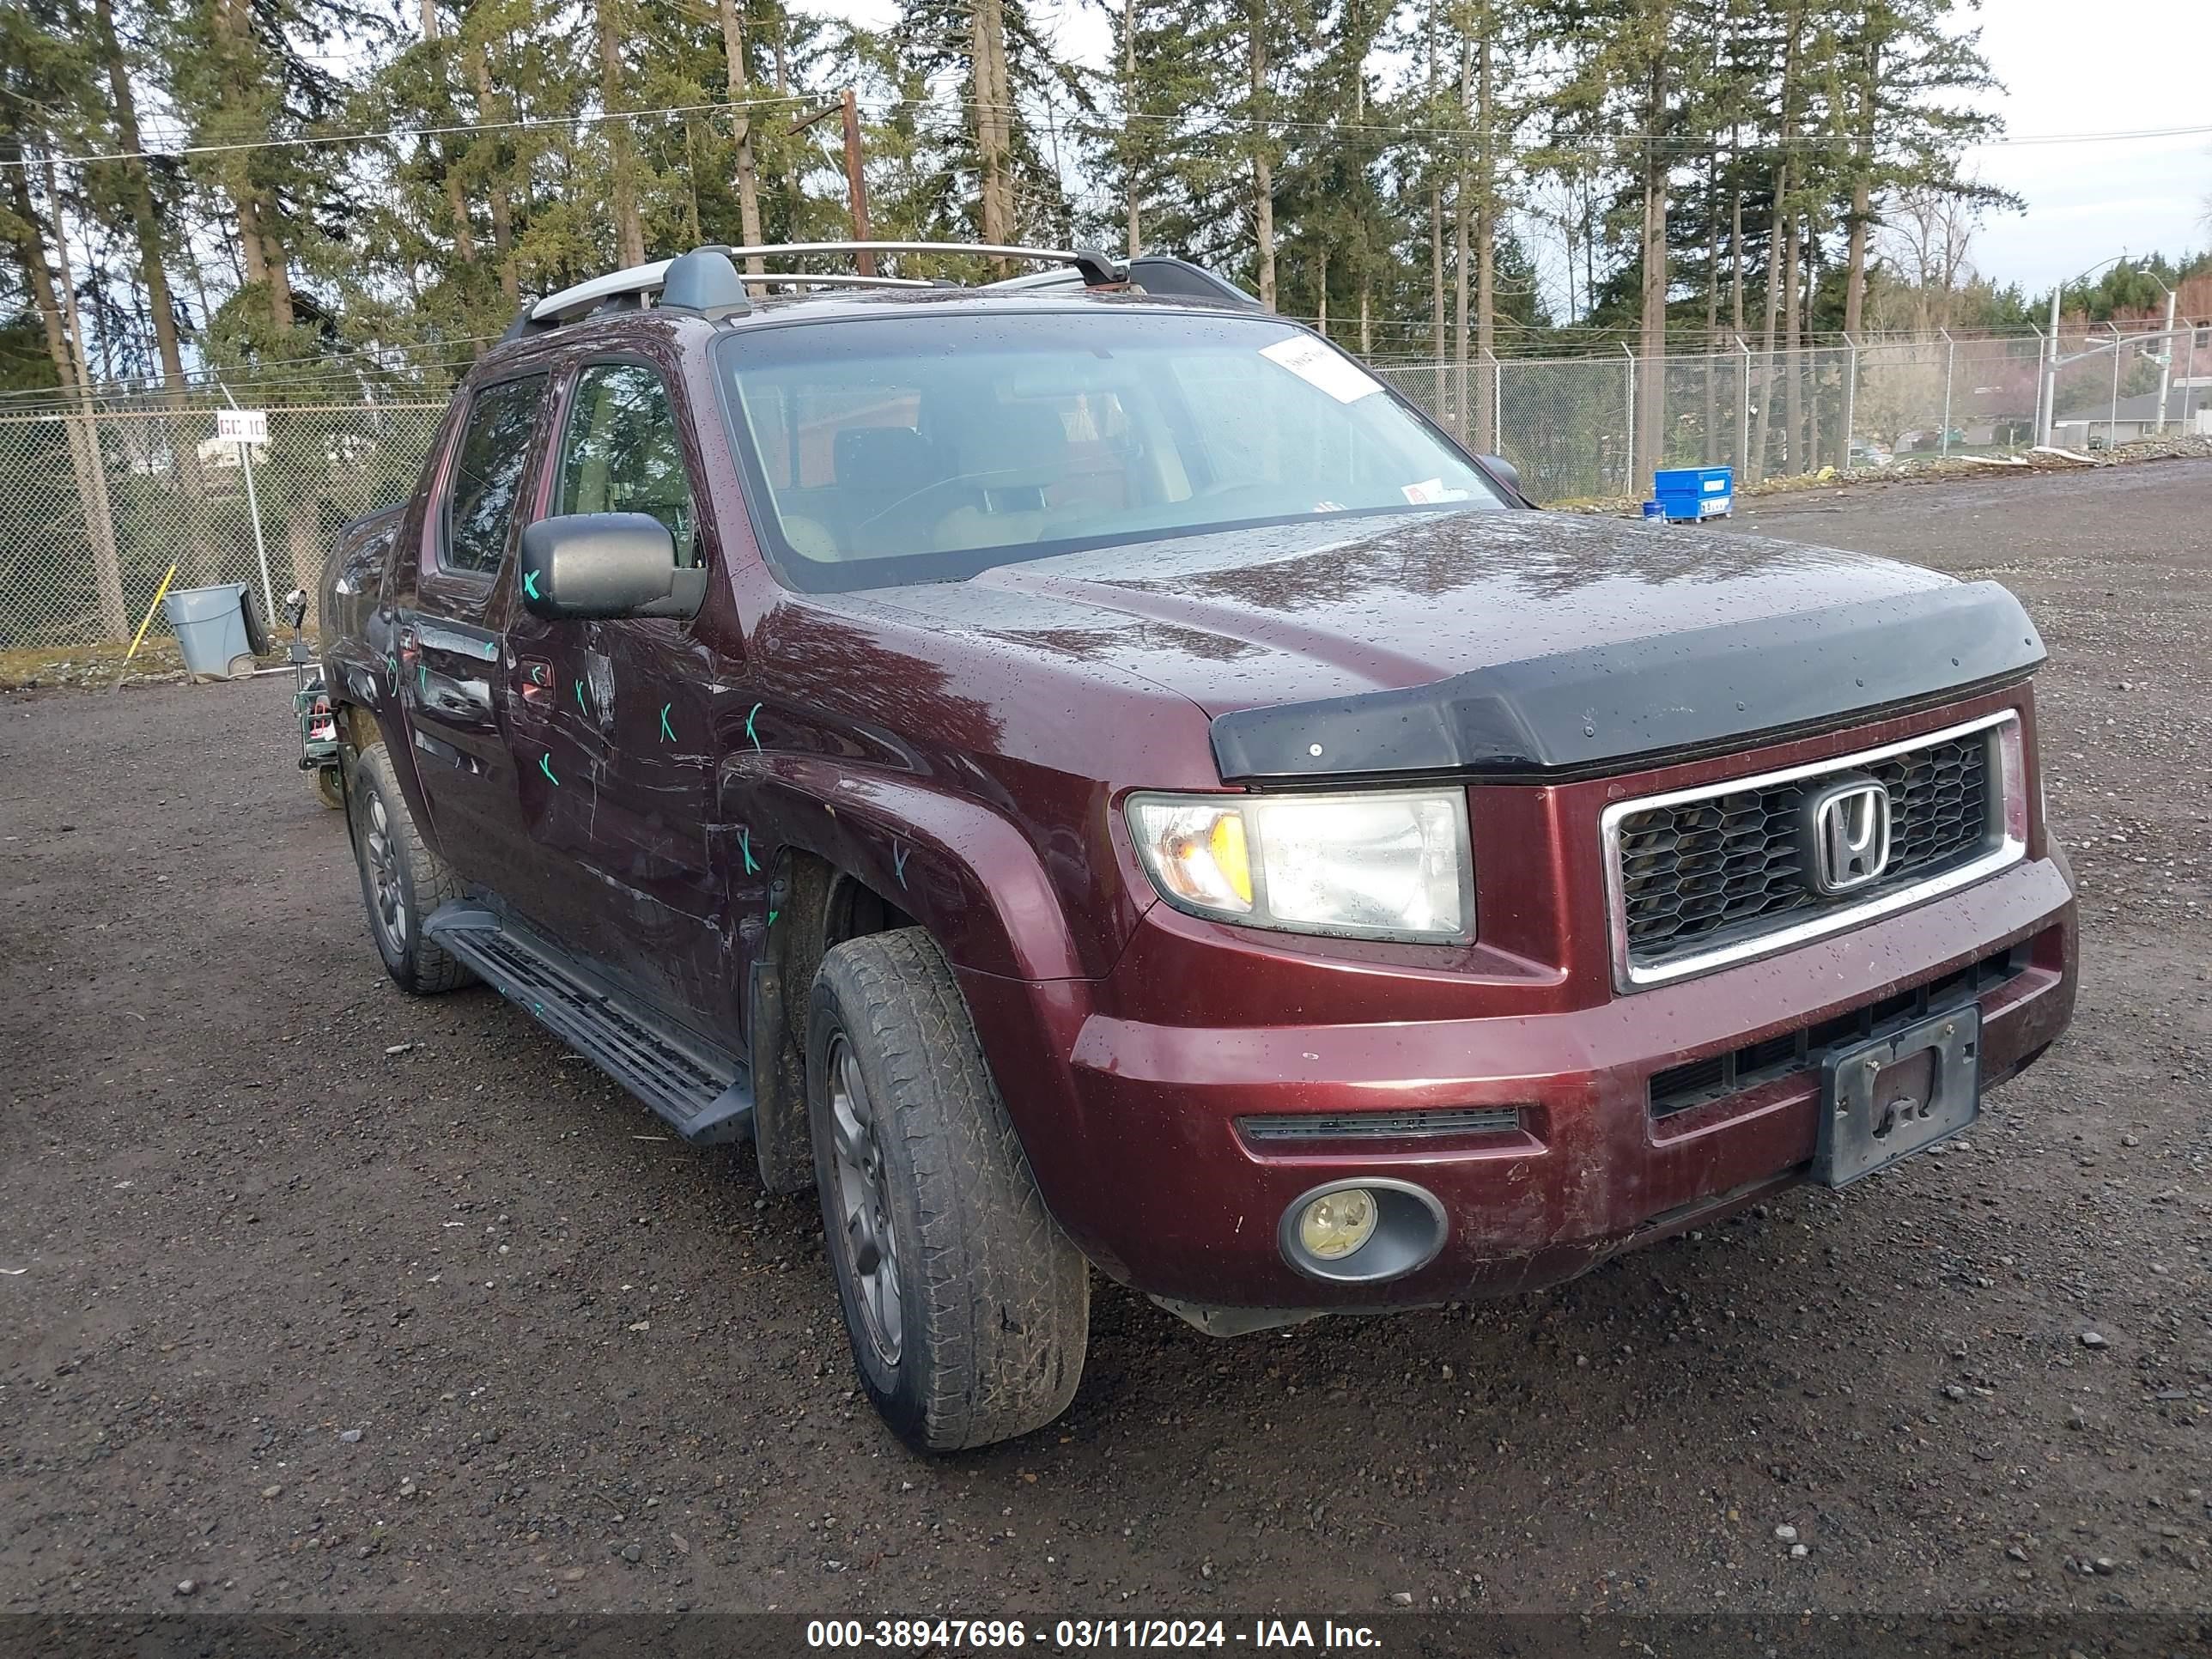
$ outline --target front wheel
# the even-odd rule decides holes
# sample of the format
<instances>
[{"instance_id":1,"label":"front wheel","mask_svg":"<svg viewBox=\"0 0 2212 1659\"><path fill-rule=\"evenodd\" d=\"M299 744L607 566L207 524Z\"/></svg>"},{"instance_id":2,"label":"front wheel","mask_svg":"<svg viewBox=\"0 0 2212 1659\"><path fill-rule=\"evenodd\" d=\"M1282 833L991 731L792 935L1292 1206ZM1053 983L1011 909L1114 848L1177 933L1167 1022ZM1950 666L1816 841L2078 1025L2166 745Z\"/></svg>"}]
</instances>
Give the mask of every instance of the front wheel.
<instances>
[{"instance_id":1,"label":"front wheel","mask_svg":"<svg viewBox=\"0 0 2212 1659\"><path fill-rule=\"evenodd\" d=\"M855 1358L867 1395L896 1433L918 1450L947 1451L992 1443L1042 1427L1065 1411L1080 1379L1088 1333L1088 1264L1048 1213L989 1072L949 964L923 930L910 928L845 942L826 954L814 984L807 1029L807 1075L813 1145L827 1244Z\"/></svg>"}]
</instances>

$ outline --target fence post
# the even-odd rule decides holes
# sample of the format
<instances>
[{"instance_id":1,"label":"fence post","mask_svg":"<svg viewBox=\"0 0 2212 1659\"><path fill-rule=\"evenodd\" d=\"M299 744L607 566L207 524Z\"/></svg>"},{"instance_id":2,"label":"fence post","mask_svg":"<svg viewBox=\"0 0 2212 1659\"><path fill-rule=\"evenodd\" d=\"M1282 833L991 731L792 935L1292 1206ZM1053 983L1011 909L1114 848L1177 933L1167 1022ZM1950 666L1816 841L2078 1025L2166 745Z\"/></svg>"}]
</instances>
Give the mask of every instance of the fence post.
<instances>
[{"instance_id":1,"label":"fence post","mask_svg":"<svg viewBox=\"0 0 2212 1659\"><path fill-rule=\"evenodd\" d=\"M1484 355L1488 360L1491 380L1489 449L1487 453L1503 455L1502 421L1502 363L1492 350L1484 348Z\"/></svg>"},{"instance_id":2,"label":"fence post","mask_svg":"<svg viewBox=\"0 0 2212 1659\"><path fill-rule=\"evenodd\" d=\"M1843 336L1850 355L1847 370L1842 435L1842 471L1848 473L1850 470L1851 445L1855 433L1856 407L1856 392L1858 375L1860 348L1846 331Z\"/></svg>"},{"instance_id":3,"label":"fence post","mask_svg":"<svg viewBox=\"0 0 2212 1659\"><path fill-rule=\"evenodd\" d=\"M1750 390L1752 362L1752 350L1740 334L1735 337L1742 361L1740 374L1739 404L1739 440L1735 460L1736 469L1749 482Z\"/></svg>"},{"instance_id":4,"label":"fence post","mask_svg":"<svg viewBox=\"0 0 2212 1659\"><path fill-rule=\"evenodd\" d=\"M1947 459L1950 440L1955 361L1955 342L1946 330L1939 330L1947 349L1947 359L1941 431L1939 436L1939 459Z\"/></svg>"},{"instance_id":5,"label":"fence post","mask_svg":"<svg viewBox=\"0 0 2212 1659\"><path fill-rule=\"evenodd\" d=\"M1626 379L1626 442L1625 461L1626 493L1634 499L1642 499L1637 481L1636 413L1636 361L1632 349L1624 342L1623 348L1627 361Z\"/></svg>"},{"instance_id":6,"label":"fence post","mask_svg":"<svg viewBox=\"0 0 2212 1659\"><path fill-rule=\"evenodd\" d=\"M2189 349L2185 374L2188 386L2185 396L2183 416L2183 430L2185 436L2192 430L2196 397L2194 360L2197 330L2193 323L2188 325Z\"/></svg>"}]
</instances>

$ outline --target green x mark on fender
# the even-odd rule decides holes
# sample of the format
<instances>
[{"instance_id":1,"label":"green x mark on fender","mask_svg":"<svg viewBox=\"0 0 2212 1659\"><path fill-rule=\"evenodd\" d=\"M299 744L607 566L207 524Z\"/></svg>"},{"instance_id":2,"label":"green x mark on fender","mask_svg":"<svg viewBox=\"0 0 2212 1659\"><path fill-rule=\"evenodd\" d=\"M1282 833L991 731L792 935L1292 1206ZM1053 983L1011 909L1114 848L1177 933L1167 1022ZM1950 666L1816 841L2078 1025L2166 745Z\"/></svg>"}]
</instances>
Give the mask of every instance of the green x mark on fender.
<instances>
[{"instance_id":1,"label":"green x mark on fender","mask_svg":"<svg viewBox=\"0 0 2212 1659\"><path fill-rule=\"evenodd\" d=\"M664 705L659 714L659 720L661 733L665 741L674 742L675 737L669 719L670 711L672 707L672 703Z\"/></svg>"},{"instance_id":2,"label":"green x mark on fender","mask_svg":"<svg viewBox=\"0 0 2212 1659\"><path fill-rule=\"evenodd\" d=\"M589 714L589 708L586 702L582 680L579 680L573 683L575 697L580 710Z\"/></svg>"},{"instance_id":3,"label":"green x mark on fender","mask_svg":"<svg viewBox=\"0 0 2212 1659\"><path fill-rule=\"evenodd\" d=\"M525 573L524 580L524 588L526 597L535 599L540 597L537 586L537 583L539 573L534 569Z\"/></svg>"},{"instance_id":4,"label":"green x mark on fender","mask_svg":"<svg viewBox=\"0 0 2212 1659\"><path fill-rule=\"evenodd\" d=\"M741 828L739 831L741 856L743 860L744 872L749 874L757 872L758 866L750 850L750 830Z\"/></svg>"},{"instance_id":5,"label":"green x mark on fender","mask_svg":"<svg viewBox=\"0 0 2212 1659\"><path fill-rule=\"evenodd\" d=\"M754 721L763 705L757 702L747 714L744 724L745 734L752 743L757 752L761 752L762 745L754 727Z\"/></svg>"},{"instance_id":6,"label":"green x mark on fender","mask_svg":"<svg viewBox=\"0 0 2212 1659\"><path fill-rule=\"evenodd\" d=\"M558 787L559 781L550 765L550 755L541 754L539 763L540 769L548 781Z\"/></svg>"}]
</instances>

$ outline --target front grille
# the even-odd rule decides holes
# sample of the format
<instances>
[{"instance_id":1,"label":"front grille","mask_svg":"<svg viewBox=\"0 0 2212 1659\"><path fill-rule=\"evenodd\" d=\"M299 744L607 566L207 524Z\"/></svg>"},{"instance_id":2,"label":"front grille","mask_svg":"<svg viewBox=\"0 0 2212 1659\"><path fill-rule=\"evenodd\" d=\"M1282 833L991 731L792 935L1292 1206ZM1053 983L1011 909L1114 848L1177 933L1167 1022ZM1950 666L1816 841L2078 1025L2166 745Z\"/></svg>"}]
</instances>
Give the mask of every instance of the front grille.
<instances>
[{"instance_id":1,"label":"front grille","mask_svg":"<svg viewBox=\"0 0 2212 1659\"><path fill-rule=\"evenodd\" d=\"M1629 962L1635 968L1659 967L1768 932L1849 909L1974 861L1996 845L2002 836L2001 767L1995 759L1998 728L1992 726L1871 760L1841 759L1820 772L1631 811L1618 820L1618 883ZM1891 802L1891 858L1881 880L1837 897L1818 896L1809 884L1800 840L1801 810L1809 793L1844 773L1869 775L1886 785Z\"/></svg>"},{"instance_id":2,"label":"front grille","mask_svg":"<svg viewBox=\"0 0 2212 1659\"><path fill-rule=\"evenodd\" d=\"M1237 1120L1238 1129L1248 1141L1271 1144L1414 1139L1514 1133L1521 1127L1521 1109L1516 1106L1483 1108L1436 1109L1351 1114L1291 1114L1245 1116Z\"/></svg>"},{"instance_id":3,"label":"front grille","mask_svg":"<svg viewBox=\"0 0 2212 1659\"><path fill-rule=\"evenodd\" d=\"M1817 1070L1829 1049L1875 1038L1936 1012L1960 1006L2007 983L2028 965L2029 947L2023 945L1985 958L1940 980L1893 994L1815 1024L1655 1073L1650 1079L1650 1115L1660 1120L1791 1074Z\"/></svg>"}]
</instances>

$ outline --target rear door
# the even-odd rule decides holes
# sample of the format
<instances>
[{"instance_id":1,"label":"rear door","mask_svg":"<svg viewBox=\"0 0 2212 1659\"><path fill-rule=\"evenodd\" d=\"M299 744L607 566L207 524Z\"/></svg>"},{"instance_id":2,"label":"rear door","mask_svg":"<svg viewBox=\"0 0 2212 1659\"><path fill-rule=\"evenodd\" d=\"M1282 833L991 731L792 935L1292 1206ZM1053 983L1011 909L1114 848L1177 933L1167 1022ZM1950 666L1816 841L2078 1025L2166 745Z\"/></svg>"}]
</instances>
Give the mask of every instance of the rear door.
<instances>
[{"instance_id":1,"label":"rear door","mask_svg":"<svg viewBox=\"0 0 2212 1659\"><path fill-rule=\"evenodd\" d=\"M550 379L541 368L474 386L428 503L412 593L402 593L386 670L394 681L441 848L463 877L505 893L512 872L528 860L509 744L501 718L506 673L501 627L514 565L521 503L532 480Z\"/></svg>"},{"instance_id":2,"label":"rear door","mask_svg":"<svg viewBox=\"0 0 2212 1659\"><path fill-rule=\"evenodd\" d=\"M694 1018L706 1034L726 1042L734 1031L733 970L719 924L728 906L724 863L740 886L758 877L718 827L712 721L717 700L735 700L737 687L720 684L716 653L678 619L545 622L515 606L512 637L546 764L520 777L526 822L548 856L576 870L567 910L556 924L568 941L636 986L672 1016ZM716 550L697 508L701 495L691 460L696 431L662 368L644 358L623 354L580 364L551 448L545 498L548 515L615 512L648 513L667 526L682 563L708 563Z\"/></svg>"}]
</instances>

